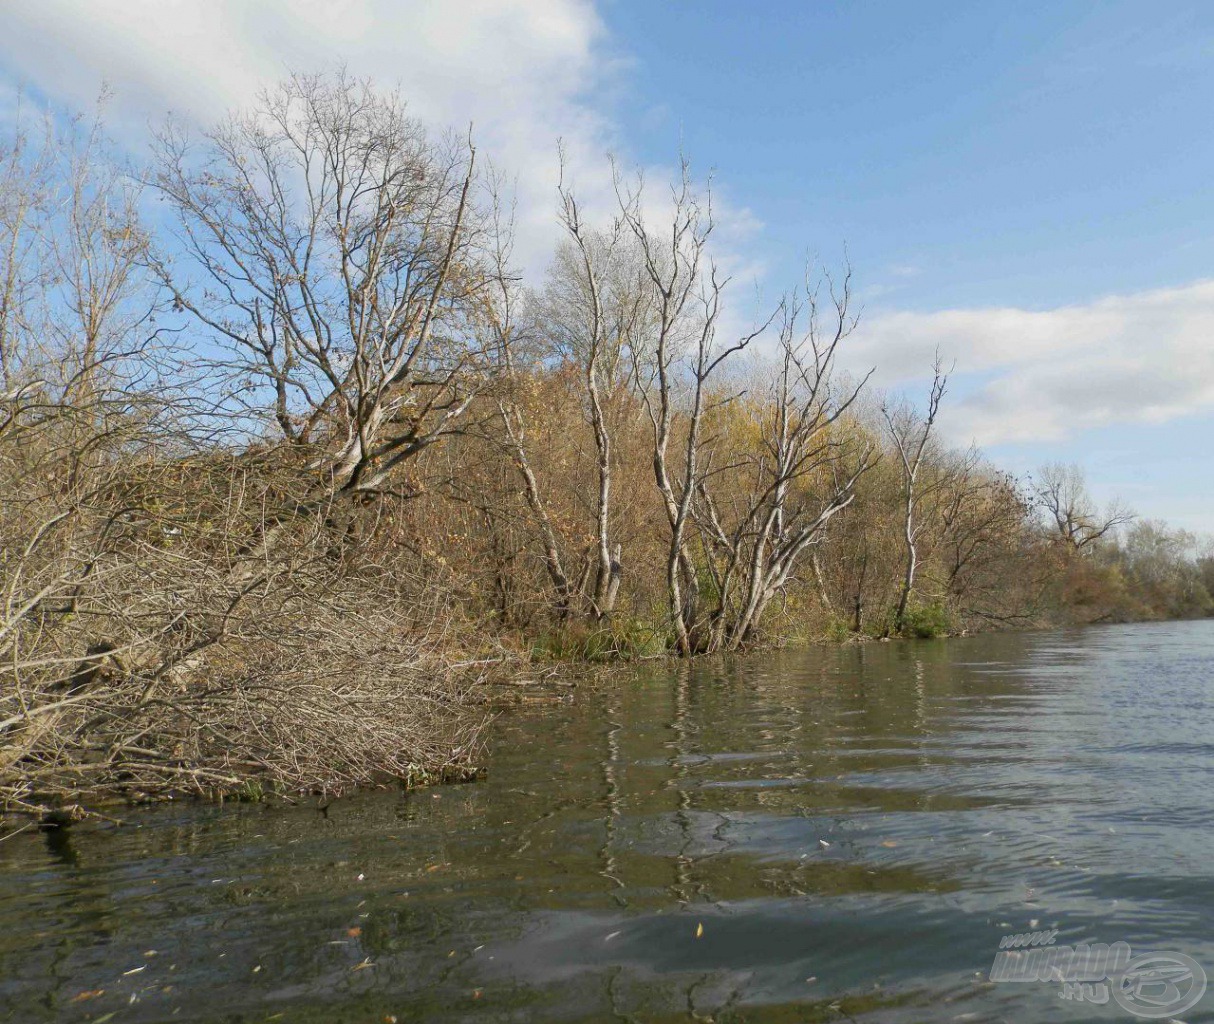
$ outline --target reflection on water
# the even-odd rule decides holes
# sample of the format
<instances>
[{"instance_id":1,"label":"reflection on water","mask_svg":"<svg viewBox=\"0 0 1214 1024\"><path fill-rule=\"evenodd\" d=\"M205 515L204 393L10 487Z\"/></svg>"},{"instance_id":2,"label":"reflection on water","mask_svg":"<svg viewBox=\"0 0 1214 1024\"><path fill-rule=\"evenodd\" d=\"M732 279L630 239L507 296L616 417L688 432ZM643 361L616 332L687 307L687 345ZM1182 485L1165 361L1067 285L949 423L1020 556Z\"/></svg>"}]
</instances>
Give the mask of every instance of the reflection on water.
<instances>
[{"instance_id":1,"label":"reflection on water","mask_svg":"<svg viewBox=\"0 0 1214 1024\"><path fill-rule=\"evenodd\" d=\"M412 795L368 794L327 809L181 807L136 814L137 828L82 827L55 836L26 831L0 844L0 1021L378 1022L387 1020L1112 1021L1122 1010L1061 1001L1056 985L990 984L985 978L1002 934L1057 926L1059 943L1114 941L1190 954L1214 974L1214 623L1187 623L813 650L628 673L570 703L500 718L486 780ZM1214 1019L1214 994L1185 1020Z\"/></svg>"}]
</instances>

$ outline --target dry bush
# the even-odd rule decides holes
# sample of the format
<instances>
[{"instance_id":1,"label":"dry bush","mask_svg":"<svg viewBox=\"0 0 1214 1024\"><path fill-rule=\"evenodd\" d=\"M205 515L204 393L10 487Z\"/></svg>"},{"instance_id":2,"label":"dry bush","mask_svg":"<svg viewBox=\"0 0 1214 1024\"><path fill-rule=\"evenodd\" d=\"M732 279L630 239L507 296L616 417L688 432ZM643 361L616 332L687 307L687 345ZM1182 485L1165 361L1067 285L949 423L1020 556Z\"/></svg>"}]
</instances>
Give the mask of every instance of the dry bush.
<instances>
[{"instance_id":1,"label":"dry bush","mask_svg":"<svg viewBox=\"0 0 1214 1024\"><path fill-rule=\"evenodd\" d=\"M321 400L312 436L293 429L279 445L259 443L243 383L190 350L185 297L169 288L148 233L140 224L141 187L110 155L98 124L0 138L0 733L0 805L28 810L111 798L269 790L332 793L390 777L407 781L468 770L478 728L462 706L468 678L448 607L423 565L377 543L378 527L393 501L368 499L353 486L342 402ZM440 437L466 401L457 354L444 378L429 333L456 322L450 272L471 243L462 225L470 168L454 156L430 206L455 210L433 240L394 235L380 216L381 240L404 264L433 267L420 294L396 295L409 308L409 331L375 335L404 367L351 402L392 434L389 442L360 428L356 469L362 481ZM348 99L358 89L348 81L327 91L314 82L299 102ZM333 393L344 398L363 376L346 358ZM416 399L435 414L414 431L401 409ZM390 102L374 108L401 130L413 130ZM316 354L317 365L334 369L328 347ZM346 211L351 224L364 224L362 206Z\"/></svg>"},{"instance_id":2,"label":"dry bush","mask_svg":"<svg viewBox=\"0 0 1214 1024\"><path fill-rule=\"evenodd\" d=\"M0 696L0 799L8 808L33 809L112 796L151 798L180 793L336 792L395 778L410 782L471 770L478 728L462 700L473 678L459 659L452 614L438 591L400 565L376 561L374 539L382 509L335 503L300 515L306 453L276 450L185 456L136 436L141 422L86 439L77 411L37 421L25 408L0 443L5 498L0 506L4 583L0 644L5 680Z\"/></svg>"}]
</instances>

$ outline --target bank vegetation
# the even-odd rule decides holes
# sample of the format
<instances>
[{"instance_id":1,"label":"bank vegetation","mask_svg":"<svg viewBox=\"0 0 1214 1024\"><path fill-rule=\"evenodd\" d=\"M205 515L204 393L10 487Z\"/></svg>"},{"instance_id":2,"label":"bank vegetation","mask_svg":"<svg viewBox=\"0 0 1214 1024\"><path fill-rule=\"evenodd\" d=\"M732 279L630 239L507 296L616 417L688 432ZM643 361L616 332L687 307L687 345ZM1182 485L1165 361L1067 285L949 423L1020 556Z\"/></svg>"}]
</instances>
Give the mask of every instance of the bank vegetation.
<instances>
[{"instance_id":1,"label":"bank vegetation","mask_svg":"<svg viewBox=\"0 0 1214 1024\"><path fill-rule=\"evenodd\" d=\"M4 809L71 814L115 798L337 794L360 785L467 777L476 769L487 679L531 676L550 663L709 654L798 641L920 636L1061 622L1211 614L1214 560L1195 538L1092 504L1076 467L1050 466L1022 481L940 438L936 415L948 400L949 368L938 362L923 396L883 395L839 364L857 322L849 268L816 272L739 330L733 286L713 257L711 191L683 165L672 187L647 192L642 181L615 170L615 208L592 218L568 180L553 198L560 239L546 273L526 278L512 260L509 196L470 138L425 131L399 97L343 74L295 77L206 133L165 125L145 166L123 166L96 123L23 119L0 142L0 794Z\"/></svg>"}]
</instances>

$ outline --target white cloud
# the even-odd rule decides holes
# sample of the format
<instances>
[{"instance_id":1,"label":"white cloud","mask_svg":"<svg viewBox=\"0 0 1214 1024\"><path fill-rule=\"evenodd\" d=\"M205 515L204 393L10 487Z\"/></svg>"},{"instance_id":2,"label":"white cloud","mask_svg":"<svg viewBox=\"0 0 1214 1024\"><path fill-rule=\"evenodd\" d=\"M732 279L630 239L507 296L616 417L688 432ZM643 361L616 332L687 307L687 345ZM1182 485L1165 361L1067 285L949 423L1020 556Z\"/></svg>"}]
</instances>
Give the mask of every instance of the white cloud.
<instances>
[{"instance_id":1,"label":"white cloud","mask_svg":"<svg viewBox=\"0 0 1214 1024\"><path fill-rule=\"evenodd\" d=\"M543 266L553 238L558 167L557 140L562 138L573 177L589 210L606 209L610 180L605 157L610 150L629 160L607 108L626 64L614 54L592 0L121 0L39 0L6 6L0 56L12 76L73 107L91 104L104 80L114 89L114 127L136 151L149 121L158 122L168 112L205 123L250 100L258 88L282 78L290 70L324 70L344 63L353 74L370 76L383 86L399 86L417 116L435 126L463 126L472 121L481 149L517 185L518 260L533 272ZM725 246L749 226L745 211L721 205ZM656 188L670 171L654 167L647 176Z\"/></svg>"},{"instance_id":2,"label":"white cloud","mask_svg":"<svg viewBox=\"0 0 1214 1024\"><path fill-rule=\"evenodd\" d=\"M105 80L114 90L114 128L138 152L149 121L159 121L168 111L206 123L294 69L325 69L344 62L353 72L402 89L417 115L435 126L474 124L482 149L518 184L518 260L532 275L542 268L555 235L556 139L564 140L571 176L591 212L610 207L609 150L631 162L609 102L627 73L591 0L42 0L6 6L4 32L0 34L0 106L15 80L75 108L90 105ZM929 373L935 349L957 362L956 396L945 424L954 438L985 443L1055 440L1113 422L1158 422L1214 407L1214 280L1043 311L1009 308L877 313L863 319L848 361L853 370L875 365L884 386L902 386ZM735 277L724 335L748 325L752 314L775 300L760 283L768 269L756 244L760 226L748 210L718 188L716 254ZM647 209L658 210L670 168L650 167ZM917 265L888 268L899 285L915 277ZM896 285L889 285L885 300L895 301Z\"/></svg>"},{"instance_id":3,"label":"white cloud","mask_svg":"<svg viewBox=\"0 0 1214 1024\"><path fill-rule=\"evenodd\" d=\"M1090 303L1040 311L1011 308L960 309L927 313L890 311L863 320L850 355L854 365L877 365L881 384L895 387L924 377L938 348L947 361L955 360L958 399L949 412L946 426L954 437L986 445L1014 441L1056 441L1093 427L1126 422L1157 423L1214 409L1214 281L1200 281L1192 285L1103 298Z\"/></svg>"}]
</instances>

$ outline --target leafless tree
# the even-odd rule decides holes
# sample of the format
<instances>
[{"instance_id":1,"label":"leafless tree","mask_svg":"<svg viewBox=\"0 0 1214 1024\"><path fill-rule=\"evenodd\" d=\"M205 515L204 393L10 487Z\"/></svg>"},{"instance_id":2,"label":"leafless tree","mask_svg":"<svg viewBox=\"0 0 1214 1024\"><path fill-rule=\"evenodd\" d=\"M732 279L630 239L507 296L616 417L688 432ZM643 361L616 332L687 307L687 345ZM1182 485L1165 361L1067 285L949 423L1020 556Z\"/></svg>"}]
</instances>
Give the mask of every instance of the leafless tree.
<instances>
[{"instance_id":1,"label":"leafless tree","mask_svg":"<svg viewBox=\"0 0 1214 1024\"><path fill-rule=\"evenodd\" d=\"M4 272L0 280L0 391L7 394L22 384L19 358L35 328L31 320L35 316L39 289L47 283L48 262L46 248L47 233L43 229L50 216L52 185L51 165L56 158L55 137L51 125L45 121L32 131L26 122L24 111L18 108L13 134L0 148L0 264Z\"/></svg>"},{"instance_id":2,"label":"leafless tree","mask_svg":"<svg viewBox=\"0 0 1214 1024\"><path fill-rule=\"evenodd\" d=\"M902 632L910 599L914 589L919 562L918 540L926 524L918 515L920 506L929 492L936 492L943 482L939 477L927 486L923 486L920 478L923 465L949 377L937 352L926 412L922 415L905 402L896 406L884 405L882 411L889 437L898 455L902 473L903 535L905 558L903 576L893 623L895 632Z\"/></svg>"},{"instance_id":3,"label":"leafless tree","mask_svg":"<svg viewBox=\"0 0 1214 1024\"><path fill-rule=\"evenodd\" d=\"M1032 487L1040 508L1045 512L1060 542L1068 552L1089 553L1098 541L1117 527L1135 519L1134 514L1115 502L1102 512L1096 506L1088 494L1081 468L1073 464L1050 463L1040 468Z\"/></svg>"},{"instance_id":4,"label":"leafless tree","mask_svg":"<svg viewBox=\"0 0 1214 1024\"><path fill-rule=\"evenodd\" d=\"M627 190L616 174L616 190L622 221L630 231L642 257L644 286L649 293L648 307L652 312L644 333L631 347L633 377L653 429L653 473L669 528L665 573L669 612L678 651L687 657L707 638L694 636L699 615L699 580L687 548L697 487L704 480L701 456L703 417L713 406L712 382L718 370L764 332L770 322L723 345L717 342L717 330L727 281L706 253L713 227L710 192L702 198L695 193L687 161L682 162L680 179L673 188L668 221L659 231L650 228L643 217L641 183ZM672 442L679 448L672 466Z\"/></svg>"},{"instance_id":5,"label":"leafless tree","mask_svg":"<svg viewBox=\"0 0 1214 1024\"><path fill-rule=\"evenodd\" d=\"M110 158L99 128L79 125L44 140L45 152L18 154L0 183L0 209L25 211L6 223L25 232L0 255L0 280L9 280L4 318L8 376L0 403L0 806L34 811L103 794L153 798L175 792L232 793L247 785L283 790L339 790L356 784L465 768L472 737L442 633L450 619L438 591L362 544L335 544L329 514L288 518L273 544L251 557L247 544L281 510L316 501L315 445L256 442L240 447L209 446L193 422L181 350L158 323L161 301L138 212L138 187Z\"/></svg>"},{"instance_id":6,"label":"leafless tree","mask_svg":"<svg viewBox=\"0 0 1214 1024\"><path fill-rule=\"evenodd\" d=\"M449 138L434 140L407 113L403 99L342 72L336 75L295 75L246 114L235 115L203 137L201 149L171 125L158 135L155 186L178 220L178 259L163 251L157 265L177 304L209 328L230 354L224 363L252 415L268 414L288 442L315 447L318 476L336 493L370 494L389 487L393 471L456 429L490 374L484 340L473 327L472 310L491 277L484 272L487 230L496 222L483 213L473 144Z\"/></svg>"},{"instance_id":7,"label":"leafless tree","mask_svg":"<svg viewBox=\"0 0 1214 1024\"><path fill-rule=\"evenodd\" d=\"M752 637L772 599L784 589L803 554L824 539L829 523L854 500L856 483L876 463L873 444L836 428L859 395L870 375L853 384L838 384L833 373L839 346L854 329L849 270L838 285L826 278L829 320L824 324L819 287L807 287L803 296L788 299L782 308L778 363L767 397L755 403L755 427L761 441L756 451L734 453L714 452L698 485L697 519L711 552L708 565L717 599L711 619L711 649L736 649Z\"/></svg>"},{"instance_id":8,"label":"leafless tree","mask_svg":"<svg viewBox=\"0 0 1214 1024\"><path fill-rule=\"evenodd\" d=\"M594 438L596 490L593 507L594 530L593 552L578 588L586 594L592 616L600 620L611 616L618 599L623 573L621 543L613 538L615 500L613 482L616 458L612 425L612 410L628 389L628 349L647 313L647 294L640 286L640 267L622 222L617 220L606 230L594 230L588 223L574 190L563 180L559 186L560 208L558 216L566 237L559 247L542 301L540 328L563 359L578 369L584 394L587 418Z\"/></svg>"},{"instance_id":9,"label":"leafless tree","mask_svg":"<svg viewBox=\"0 0 1214 1024\"><path fill-rule=\"evenodd\" d=\"M565 567L565 554L532 462L523 394L534 380L534 373L548 351L539 336L542 332L520 323L519 309L522 299L518 284L508 270L508 251L502 243L510 234L500 231L496 233L499 243L492 288L487 294L484 309L491 337L495 340L501 375L494 397L500 420L502 446L522 482L524 497L541 540L544 566L553 589L555 617L563 622L572 610L574 589Z\"/></svg>"}]
</instances>

